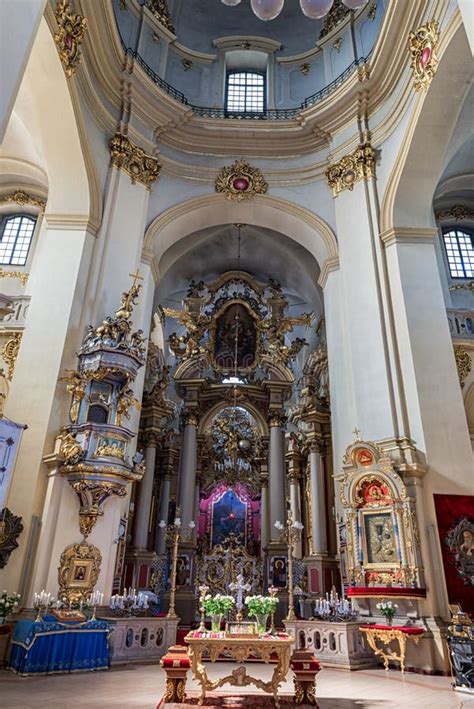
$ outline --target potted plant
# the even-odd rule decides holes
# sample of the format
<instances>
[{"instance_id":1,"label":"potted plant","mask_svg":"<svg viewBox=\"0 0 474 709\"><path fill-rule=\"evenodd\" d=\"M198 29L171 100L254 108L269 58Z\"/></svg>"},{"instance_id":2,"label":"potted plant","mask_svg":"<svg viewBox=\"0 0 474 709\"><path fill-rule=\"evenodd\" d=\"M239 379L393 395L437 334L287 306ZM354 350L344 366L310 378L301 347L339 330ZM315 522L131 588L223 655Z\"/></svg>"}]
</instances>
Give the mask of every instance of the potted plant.
<instances>
[{"instance_id":1,"label":"potted plant","mask_svg":"<svg viewBox=\"0 0 474 709\"><path fill-rule=\"evenodd\" d=\"M233 606L235 602L233 597L228 595L218 594L214 596L208 594L203 598L202 605L206 614L211 617L211 628L213 632L219 632L221 627L222 618Z\"/></svg>"},{"instance_id":2,"label":"potted plant","mask_svg":"<svg viewBox=\"0 0 474 709\"><path fill-rule=\"evenodd\" d=\"M245 600L248 609L249 615L254 616L257 622L257 627L259 635L265 634L268 618L268 616L274 612L278 603L278 599L274 596L267 596L257 595L255 596L247 596Z\"/></svg>"},{"instance_id":3,"label":"potted plant","mask_svg":"<svg viewBox=\"0 0 474 709\"><path fill-rule=\"evenodd\" d=\"M4 589L0 594L0 668L5 665L6 658L11 632L12 626L6 623L6 619L18 605L20 597L20 595L15 593L9 595Z\"/></svg>"},{"instance_id":4,"label":"potted plant","mask_svg":"<svg viewBox=\"0 0 474 709\"><path fill-rule=\"evenodd\" d=\"M392 625L394 615L398 606L390 601L381 601L375 605L380 612L386 619L388 625Z\"/></svg>"}]
</instances>

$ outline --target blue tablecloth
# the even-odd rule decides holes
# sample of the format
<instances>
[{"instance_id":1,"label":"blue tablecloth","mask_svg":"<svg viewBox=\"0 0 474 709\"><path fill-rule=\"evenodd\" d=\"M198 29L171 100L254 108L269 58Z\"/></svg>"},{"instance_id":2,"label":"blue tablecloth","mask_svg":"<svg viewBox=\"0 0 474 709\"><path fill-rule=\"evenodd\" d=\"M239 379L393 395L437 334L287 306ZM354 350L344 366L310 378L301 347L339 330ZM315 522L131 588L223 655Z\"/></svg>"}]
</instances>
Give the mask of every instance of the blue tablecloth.
<instances>
[{"instance_id":1,"label":"blue tablecloth","mask_svg":"<svg viewBox=\"0 0 474 709\"><path fill-rule=\"evenodd\" d=\"M22 675L28 675L85 671L109 669L109 651L108 642L109 624L102 620L92 620L81 623L69 622L59 622L53 617L48 617L41 621L22 620L16 623L11 645L11 652L7 668Z\"/></svg>"}]
</instances>

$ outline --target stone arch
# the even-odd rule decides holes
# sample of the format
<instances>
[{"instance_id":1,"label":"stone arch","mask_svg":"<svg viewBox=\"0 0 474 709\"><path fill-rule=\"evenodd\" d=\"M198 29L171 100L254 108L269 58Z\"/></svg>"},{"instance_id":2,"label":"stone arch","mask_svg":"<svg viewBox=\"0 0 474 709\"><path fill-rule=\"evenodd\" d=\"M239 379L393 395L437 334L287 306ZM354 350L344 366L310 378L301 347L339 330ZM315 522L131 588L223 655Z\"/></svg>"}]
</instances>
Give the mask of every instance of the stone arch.
<instances>
[{"instance_id":1,"label":"stone arch","mask_svg":"<svg viewBox=\"0 0 474 709\"><path fill-rule=\"evenodd\" d=\"M437 72L427 92L420 91L415 100L409 122L383 197L381 209L381 232L398 227L425 227L434 226L432 203L434 193L443 169L447 148L470 84L472 61L469 45L459 12L456 12L452 20L442 32L440 44L437 52L440 60ZM453 87L459 87L456 94Z\"/></svg>"},{"instance_id":2,"label":"stone arch","mask_svg":"<svg viewBox=\"0 0 474 709\"><path fill-rule=\"evenodd\" d=\"M337 257L338 247L335 234L325 221L309 210L282 199L269 196L256 196L252 201L230 202L221 195L213 194L188 200L168 209L158 216L149 226L145 234L144 251L153 255L157 271L160 277L164 275L160 266L162 257L171 246L188 235L207 227L233 223L241 223L273 229L287 236L302 245L316 260L321 268L328 259Z\"/></svg>"},{"instance_id":3,"label":"stone arch","mask_svg":"<svg viewBox=\"0 0 474 709\"><path fill-rule=\"evenodd\" d=\"M5 135L4 152L16 159L16 169L12 162L11 180L4 176L3 183L12 182L17 174L33 184L35 175L47 175L47 181L43 178L39 185L47 195L46 214L60 215L81 220L96 232L100 223L102 204L101 190L79 105L78 93L73 79L66 79L50 29L43 17L38 31ZM21 150L18 146L19 137L23 136Z\"/></svg>"},{"instance_id":4,"label":"stone arch","mask_svg":"<svg viewBox=\"0 0 474 709\"><path fill-rule=\"evenodd\" d=\"M260 411L251 403L247 401L237 404L244 409L256 420L258 426L259 432L261 436L268 437L269 433L268 423L267 422ZM198 435L202 435L213 418L222 410L232 405L230 402L222 400L218 402L209 409L199 422Z\"/></svg>"}]
</instances>

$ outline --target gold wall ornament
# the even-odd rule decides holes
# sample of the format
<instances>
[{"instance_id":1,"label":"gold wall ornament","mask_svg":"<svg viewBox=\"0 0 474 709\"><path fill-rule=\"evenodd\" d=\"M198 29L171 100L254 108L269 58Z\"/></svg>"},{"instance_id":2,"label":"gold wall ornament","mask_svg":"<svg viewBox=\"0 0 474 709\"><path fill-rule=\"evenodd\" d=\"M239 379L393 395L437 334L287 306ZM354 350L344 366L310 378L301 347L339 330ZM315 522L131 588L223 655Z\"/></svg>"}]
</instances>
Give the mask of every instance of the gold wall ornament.
<instances>
[{"instance_id":1,"label":"gold wall ornament","mask_svg":"<svg viewBox=\"0 0 474 709\"><path fill-rule=\"evenodd\" d=\"M148 4L148 8L161 24L167 29L175 35L175 28L173 24L167 2L166 0L149 0Z\"/></svg>"},{"instance_id":2,"label":"gold wall ornament","mask_svg":"<svg viewBox=\"0 0 474 709\"><path fill-rule=\"evenodd\" d=\"M333 44L333 48L339 53L340 53L343 41L343 37L341 35Z\"/></svg>"},{"instance_id":3,"label":"gold wall ornament","mask_svg":"<svg viewBox=\"0 0 474 709\"><path fill-rule=\"evenodd\" d=\"M29 194L24 191L19 189L13 193L5 195L0 196L0 205L2 204L15 203L21 206L31 205L37 207L44 213L46 205L46 200Z\"/></svg>"},{"instance_id":4,"label":"gold wall ornament","mask_svg":"<svg viewBox=\"0 0 474 709\"><path fill-rule=\"evenodd\" d=\"M123 498L126 494L126 486L124 482L110 482L97 479L80 479L73 481L68 481L71 487L79 498L80 505L79 516L79 528L84 538L90 534L99 517L103 516L104 512L104 505L107 499L113 495Z\"/></svg>"},{"instance_id":5,"label":"gold wall ornament","mask_svg":"<svg viewBox=\"0 0 474 709\"><path fill-rule=\"evenodd\" d=\"M459 345L454 347L454 351L456 364L461 388L463 388L467 377L472 369L472 365L471 358L469 353L463 346Z\"/></svg>"},{"instance_id":6,"label":"gold wall ornament","mask_svg":"<svg viewBox=\"0 0 474 709\"><path fill-rule=\"evenodd\" d=\"M376 17L377 7L377 3L374 2L370 7L368 12L367 17L372 21L374 21Z\"/></svg>"},{"instance_id":7,"label":"gold wall ornament","mask_svg":"<svg viewBox=\"0 0 474 709\"><path fill-rule=\"evenodd\" d=\"M439 25L436 20L432 20L409 34L409 49L411 57L411 65L414 81L414 86L415 90L427 90L436 72L439 61L436 54L436 50L439 40Z\"/></svg>"},{"instance_id":8,"label":"gold wall ornament","mask_svg":"<svg viewBox=\"0 0 474 709\"><path fill-rule=\"evenodd\" d=\"M335 0L335 1L330 10L324 18L323 26L320 32L319 40L328 34L338 25L343 21L350 12L349 8L342 4L341 0Z\"/></svg>"},{"instance_id":9,"label":"gold wall ornament","mask_svg":"<svg viewBox=\"0 0 474 709\"><path fill-rule=\"evenodd\" d=\"M83 541L78 544L73 544L67 547L61 555L60 562L58 569L58 581L59 585L58 596L61 599L65 597L68 602L78 603L86 601L90 596L97 582L100 571L102 559L101 554L98 548Z\"/></svg>"},{"instance_id":10,"label":"gold wall ornament","mask_svg":"<svg viewBox=\"0 0 474 709\"><path fill-rule=\"evenodd\" d=\"M18 278L21 282L23 286L26 285L27 279L28 281L29 274L21 271L7 271L0 267L0 278Z\"/></svg>"},{"instance_id":11,"label":"gold wall ornament","mask_svg":"<svg viewBox=\"0 0 474 709\"><path fill-rule=\"evenodd\" d=\"M266 194L268 186L261 172L258 168L252 167L246 160L237 160L230 166L223 167L218 174L215 183L215 192L226 194L226 199L240 201L254 198L258 194Z\"/></svg>"},{"instance_id":12,"label":"gold wall ornament","mask_svg":"<svg viewBox=\"0 0 474 709\"><path fill-rule=\"evenodd\" d=\"M16 361L19 351L22 336L22 332L13 332L10 337L4 345L0 353L1 356L7 365L8 369L7 378L10 382L13 377Z\"/></svg>"},{"instance_id":13,"label":"gold wall ornament","mask_svg":"<svg viewBox=\"0 0 474 709\"><path fill-rule=\"evenodd\" d=\"M334 198L341 192L346 189L352 190L355 183L363 179L368 179L375 176L376 153L370 142L368 141L358 145L358 147L351 153L345 156L339 161L329 166L325 172L326 179L333 192Z\"/></svg>"},{"instance_id":14,"label":"gold wall ornament","mask_svg":"<svg viewBox=\"0 0 474 709\"><path fill-rule=\"evenodd\" d=\"M139 182L143 184L149 189L159 176L161 171L161 165L155 157L146 154L144 150L136 145L127 137L118 132L112 138L109 145L111 156L111 161L113 166L126 172L131 178L132 184Z\"/></svg>"},{"instance_id":15,"label":"gold wall ornament","mask_svg":"<svg viewBox=\"0 0 474 709\"><path fill-rule=\"evenodd\" d=\"M187 59L183 58L181 62L181 63L183 67L184 71L188 71L192 69L193 68L193 64L192 60Z\"/></svg>"},{"instance_id":16,"label":"gold wall ornament","mask_svg":"<svg viewBox=\"0 0 474 709\"><path fill-rule=\"evenodd\" d=\"M299 68L302 74L306 76L308 75L311 67L311 65L309 62L305 62L301 64L300 64Z\"/></svg>"},{"instance_id":17,"label":"gold wall ornament","mask_svg":"<svg viewBox=\"0 0 474 709\"><path fill-rule=\"evenodd\" d=\"M58 25L58 32L53 36L59 52L60 58L67 76L70 77L76 73L77 67L81 60L80 46L83 40L85 32L87 28L87 19L81 15L73 13L70 4L67 0L58 0L56 8L55 15Z\"/></svg>"},{"instance_id":18,"label":"gold wall ornament","mask_svg":"<svg viewBox=\"0 0 474 709\"><path fill-rule=\"evenodd\" d=\"M436 220L449 219L453 219L459 221L466 219L474 219L474 211L467 207L463 205L459 204L455 204L450 208L442 211L436 212L435 216Z\"/></svg>"},{"instance_id":19,"label":"gold wall ornament","mask_svg":"<svg viewBox=\"0 0 474 709\"><path fill-rule=\"evenodd\" d=\"M454 284L448 287L450 291L463 290L467 290L473 292L474 292L474 281L470 281L472 282L466 283Z\"/></svg>"}]
</instances>

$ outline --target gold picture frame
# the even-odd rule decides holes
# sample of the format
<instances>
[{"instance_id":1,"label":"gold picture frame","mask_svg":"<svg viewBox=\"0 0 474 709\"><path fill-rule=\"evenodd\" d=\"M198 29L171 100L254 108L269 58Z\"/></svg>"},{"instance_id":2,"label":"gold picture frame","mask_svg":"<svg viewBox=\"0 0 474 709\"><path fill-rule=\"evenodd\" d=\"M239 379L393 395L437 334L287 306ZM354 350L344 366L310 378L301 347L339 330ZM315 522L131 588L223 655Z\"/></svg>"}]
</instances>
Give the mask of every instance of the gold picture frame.
<instances>
[{"instance_id":1,"label":"gold picture frame","mask_svg":"<svg viewBox=\"0 0 474 709\"><path fill-rule=\"evenodd\" d=\"M82 543L70 545L62 553L58 570L58 578L59 586L58 597L61 599L65 598L69 602L77 602L86 601L91 594L98 580L102 558L98 548L83 541Z\"/></svg>"},{"instance_id":2,"label":"gold picture frame","mask_svg":"<svg viewBox=\"0 0 474 709\"><path fill-rule=\"evenodd\" d=\"M396 531L396 525L392 506L382 508L371 508L360 511L360 533L362 538L363 566L367 569L392 569L400 567L400 551Z\"/></svg>"}]
</instances>

